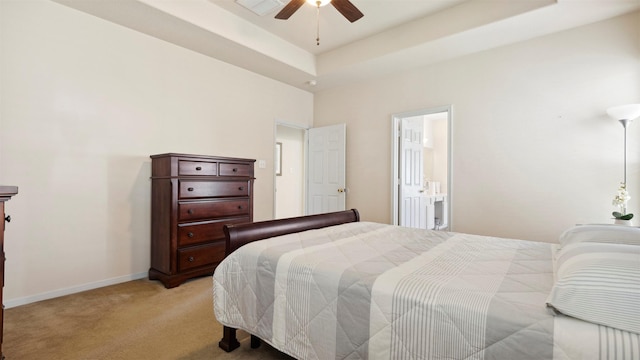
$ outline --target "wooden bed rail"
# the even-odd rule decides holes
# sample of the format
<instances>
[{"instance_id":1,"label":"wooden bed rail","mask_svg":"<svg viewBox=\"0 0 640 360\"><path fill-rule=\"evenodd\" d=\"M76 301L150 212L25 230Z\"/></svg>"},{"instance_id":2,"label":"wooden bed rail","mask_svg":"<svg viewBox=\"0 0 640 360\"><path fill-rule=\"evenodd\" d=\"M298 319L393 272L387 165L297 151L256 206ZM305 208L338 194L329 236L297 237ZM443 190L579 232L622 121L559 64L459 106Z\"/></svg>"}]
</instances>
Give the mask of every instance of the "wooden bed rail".
<instances>
[{"instance_id":1,"label":"wooden bed rail","mask_svg":"<svg viewBox=\"0 0 640 360\"><path fill-rule=\"evenodd\" d=\"M326 227L341 224L360 221L359 212L355 209L343 211L313 215L241 224L225 225L223 229L226 239L225 256L227 256L240 247L250 242L287 234ZM228 352L233 350L240 346L236 336L236 329L231 327L223 326L223 337L219 343L219 347ZM256 349L260 344L260 340L251 333L251 347Z\"/></svg>"},{"instance_id":2,"label":"wooden bed rail","mask_svg":"<svg viewBox=\"0 0 640 360\"><path fill-rule=\"evenodd\" d=\"M251 223L224 225L223 229L226 239L225 256L227 256L240 247L250 242L291 233L298 232L351 222L357 222L360 220L358 211L354 209L342 211L322 214L264 221Z\"/></svg>"}]
</instances>

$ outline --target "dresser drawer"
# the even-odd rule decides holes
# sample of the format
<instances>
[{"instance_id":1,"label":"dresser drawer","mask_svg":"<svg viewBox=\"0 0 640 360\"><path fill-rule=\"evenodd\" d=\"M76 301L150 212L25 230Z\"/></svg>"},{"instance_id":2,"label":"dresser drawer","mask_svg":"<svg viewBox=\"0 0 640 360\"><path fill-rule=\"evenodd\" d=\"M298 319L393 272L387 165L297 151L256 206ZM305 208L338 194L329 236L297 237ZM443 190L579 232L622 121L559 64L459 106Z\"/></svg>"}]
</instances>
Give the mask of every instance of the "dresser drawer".
<instances>
[{"instance_id":1,"label":"dresser drawer","mask_svg":"<svg viewBox=\"0 0 640 360\"><path fill-rule=\"evenodd\" d=\"M181 202L178 205L178 221L190 221L208 219L212 219L222 217L228 217L245 215L249 215L249 199L239 199L235 200L203 201Z\"/></svg>"},{"instance_id":2,"label":"dresser drawer","mask_svg":"<svg viewBox=\"0 0 640 360\"><path fill-rule=\"evenodd\" d=\"M244 196L248 196L249 192L249 183L246 181L180 181L179 190L179 198L183 199L188 198L215 197Z\"/></svg>"},{"instance_id":3,"label":"dresser drawer","mask_svg":"<svg viewBox=\"0 0 640 360\"><path fill-rule=\"evenodd\" d=\"M206 222L197 223L179 224L178 227L178 245L179 247L216 240L224 239L223 225L228 224L234 224L250 222L249 217L242 217L240 218L228 219Z\"/></svg>"},{"instance_id":4,"label":"dresser drawer","mask_svg":"<svg viewBox=\"0 0 640 360\"><path fill-rule=\"evenodd\" d=\"M189 270L190 269L213 264L218 263L224 258L225 252L225 240L221 240L210 244L195 246L183 249L178 249L178 267L179 271Z\"/></svg>"},{"instance_id":5,"label":"dresser drawer","mask_svg":"<svg viewBox=\"0 0 640 360\"><path fill-rule=\"evenodd\" d=\"M213 176L217 176L217 162L197 161L190 161L182 160L178 162L178 174L182 176L183 175L194 175Z\"/></svg>"},{"instance_id":6,"label":"dresser drawer","mask_svg":"<svg viewBox=\"0 0 640 360\"><path fill-rule=\"evenodd\" d=\"M219 165L219 176L248 176L253 177L253 165L233 163L225 163L221 162Z\"/></svg>"}]
</instances>

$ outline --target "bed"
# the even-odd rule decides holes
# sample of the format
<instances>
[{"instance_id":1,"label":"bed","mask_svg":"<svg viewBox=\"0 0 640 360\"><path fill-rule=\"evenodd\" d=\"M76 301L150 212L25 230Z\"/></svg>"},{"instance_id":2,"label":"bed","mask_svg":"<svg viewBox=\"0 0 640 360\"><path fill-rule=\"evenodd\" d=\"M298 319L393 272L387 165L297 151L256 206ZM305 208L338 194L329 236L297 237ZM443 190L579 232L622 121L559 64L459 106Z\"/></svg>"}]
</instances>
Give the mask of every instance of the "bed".
<instances>
[{"instance_id":1,"label":"bed","mask_svg":"<svg viewBox=\"0 0 640 360\"><path fill-rule=\"evenodd\" d=\"M556 244L447 232L415 229L360 221L357 209L339 212L225 227L227 258L216 268L213 278L214 311L217 319L224 327L220 347L227 351L237 348L236 330L241 329L251 334L251 347L257 347L262 340L284 353L298 359L640 359L640 228L613 226L582 226L568 229Z\"/></svg>"}]
</instances>

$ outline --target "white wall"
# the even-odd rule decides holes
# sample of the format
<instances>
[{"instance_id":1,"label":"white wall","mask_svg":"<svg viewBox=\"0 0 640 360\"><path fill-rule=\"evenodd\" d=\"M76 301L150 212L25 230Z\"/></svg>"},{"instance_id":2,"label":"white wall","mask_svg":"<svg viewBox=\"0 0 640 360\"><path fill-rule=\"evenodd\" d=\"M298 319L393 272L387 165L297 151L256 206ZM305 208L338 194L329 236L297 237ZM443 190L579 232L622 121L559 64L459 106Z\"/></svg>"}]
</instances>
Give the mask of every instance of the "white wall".
<instances>
[{"instance_id":1,"label":"white wall","mask_svg":"<svg viewBox=\"0 0 640 360\"><path fill-rule=\"evenodd\" d=\"M169 152L204 154L267 160L267 169L256 168L254 219L261 220L273 218L273 139L275 118L306 127L312 124L313 98L312 94L246 71L49 1L29 1L0 1L2 34L1 51L0 184L19 186L19 194L6 205L12 220L6 231L5 303L9 306L146 275L149 266L150 222L150 154Z\"/></svg>"},{"instance_id":2,"label":"white wall","mask_svg":"<svg viewBox=\"0 0 640 360\"><path fill-rule=\"evenodd\" d=\"M349 130L347 134L347 207L359 208L363 220L391 222L390 170L391 114L452 104L453 108L453 173L451 195L453 210L453 229L457 231L554 242L564 229L576 223L589 222L611 222L612 200L622 176L622 126L607 117L605 110L610 106L640 102L640 12L629 15L505 47L491 50L397 75L316 93L315 99L314 127L345 122ZM640 218L640 121L629 128L629 188L632 198L629 209Z\"/></svg>"}]
</instances>

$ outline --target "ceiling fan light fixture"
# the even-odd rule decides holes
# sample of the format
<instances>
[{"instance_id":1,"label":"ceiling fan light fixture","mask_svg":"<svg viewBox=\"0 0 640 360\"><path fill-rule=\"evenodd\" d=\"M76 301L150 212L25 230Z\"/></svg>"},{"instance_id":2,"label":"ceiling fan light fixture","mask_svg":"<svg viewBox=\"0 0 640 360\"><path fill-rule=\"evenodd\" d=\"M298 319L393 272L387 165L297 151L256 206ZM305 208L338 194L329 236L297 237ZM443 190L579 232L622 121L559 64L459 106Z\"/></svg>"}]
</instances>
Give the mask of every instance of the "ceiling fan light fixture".
<instances>
[{"instance_id":1,"label":"ceiling fan light fixture","mask_svg":"<svg viewBox=\"0 0 640 360\"><path fill-rule=\"evenodd\" d=\"M318 6L318 2L320 2L319 6L321 7L326 5L330 3L332 1L330 0L306 0L306 2L314 6Z\"/></svg>"},{"instance_id":2,"label":"ceiling fan light fixture","mask_svg":"<svg viewBox=\"0 0 640 360\"><path fill-rule=\"evenodd\" d=\"M352 23L363 17L365 15L349 0L290 0L285 7L274 17L277 19L286 20L292 15L306 2L307 2L318 8L329 3L349 21Z\"/></svg>"}]
</instances>

